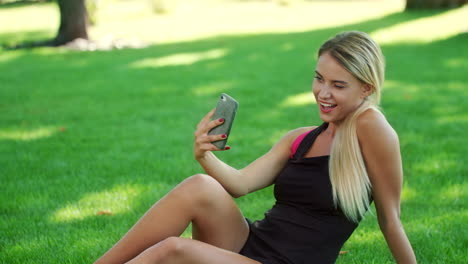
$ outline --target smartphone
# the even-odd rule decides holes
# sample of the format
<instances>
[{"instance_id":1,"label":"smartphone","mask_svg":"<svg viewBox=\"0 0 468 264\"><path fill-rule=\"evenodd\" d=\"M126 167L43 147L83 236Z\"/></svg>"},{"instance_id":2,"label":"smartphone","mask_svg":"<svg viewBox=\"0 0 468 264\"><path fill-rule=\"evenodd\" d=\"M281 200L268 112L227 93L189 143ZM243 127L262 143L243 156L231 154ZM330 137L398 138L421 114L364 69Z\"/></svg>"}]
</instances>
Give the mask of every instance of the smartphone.
<instances>
[{"instance_id":1,"label":"smartphone","mask_svg":"<svg viewBox=\"0 0 468 264\"><path fill-rule=\"evenodd\" d=\"M226 145L235 117L239 104L235 99L228 95L223 92L219 97L214 115L213 114L212 120L221 119L219 118L224 118L224 123L216 127L209 131L208 135L217 135L226 134L227 136L225 139L213 142L211 143L220 149L224 149Z\"/></svg>"}]
</instances>

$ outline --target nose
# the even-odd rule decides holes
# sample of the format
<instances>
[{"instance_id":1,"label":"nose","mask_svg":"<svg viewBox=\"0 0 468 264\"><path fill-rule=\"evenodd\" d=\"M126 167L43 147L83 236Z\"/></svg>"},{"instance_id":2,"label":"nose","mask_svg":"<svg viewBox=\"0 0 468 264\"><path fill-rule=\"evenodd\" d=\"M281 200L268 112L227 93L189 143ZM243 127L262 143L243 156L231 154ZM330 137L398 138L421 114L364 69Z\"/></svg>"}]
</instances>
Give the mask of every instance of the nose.
<instances>
[{"instance_id":1,"label":"nose","mask_svg":"<svg viewBox=\"0 0 468 264\"><path fill-rule=\"evenodd\" d=\"M327 99L331 97L331 95L330 88L325 84L319 84L319 87L318 98L323 99Z\"/></svg>"}]
</instances>

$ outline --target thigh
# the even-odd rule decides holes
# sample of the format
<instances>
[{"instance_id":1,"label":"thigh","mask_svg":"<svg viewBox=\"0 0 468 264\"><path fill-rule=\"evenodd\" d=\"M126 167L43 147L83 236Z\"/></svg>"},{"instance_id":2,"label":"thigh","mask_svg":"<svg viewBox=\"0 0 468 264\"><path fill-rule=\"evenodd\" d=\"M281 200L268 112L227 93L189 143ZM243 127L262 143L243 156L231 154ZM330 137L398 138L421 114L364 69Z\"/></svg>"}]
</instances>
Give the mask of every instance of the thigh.
<instances>
[{"instance_id":1,"label":"thigh","mask_svg":"<svg viewBox=\"0 0 468 264\"><path fill-rule=\"evenodd\" d=\"M226 192L224 188L213 178L207 175L197 175L188 180L194 181L199 194L197 194L203 197L198 197L199 201L196 206L195 214L192 221L193 238L204 242L230 251L239 252L247 239L249 232L249 227L242 213L230 194Z\"/></svg>"},{"instance_id":2,"label":"thigh","mask_svg":"<svg viewBox=\"0 0 468 264\"><path fill-rule=\"evenodd\" d=\"M260 262L254 260L246 257L234 252L214 246L210 244L195 240L177 237L171 237L155 245L144 252L139 256L127 264L139 263L182 264L190 263L191 264L217 264L221 263L226 264L237 264L241 263L246 264L260 264Z\"/></svg>"},{"instance_id":3,"label":"thigh","mask_svg":"<svg viewBox=\"0 0 468 264\"><path fill-rule=\"evenodd\" d=\"M174 264L177 263L183 264L187 263L196 264L217 264L221 263L226 264L237 264L241 263L246 264L261 264L261 263L252 259L246 257L234 252L213 246L213 245L198 241L187 239L183 243L186 245L182 245L180 249L183 251L179 258L176 257Z\"/></svg>"}]
</instances>

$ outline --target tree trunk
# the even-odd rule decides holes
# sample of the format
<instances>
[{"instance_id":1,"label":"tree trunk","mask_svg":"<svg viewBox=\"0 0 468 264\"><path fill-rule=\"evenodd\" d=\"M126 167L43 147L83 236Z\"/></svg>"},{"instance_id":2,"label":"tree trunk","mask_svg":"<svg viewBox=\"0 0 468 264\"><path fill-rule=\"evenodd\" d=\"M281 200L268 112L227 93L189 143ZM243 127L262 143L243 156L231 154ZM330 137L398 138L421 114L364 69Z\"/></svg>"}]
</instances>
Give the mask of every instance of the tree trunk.
<instances>
[{"instance_id":1,"label":"tree trunk","mask_svg":"<svg viewBox=\"0 0 468 264\"><path fill-rule=\"evenodd\" d=\"M467 3L468 3L468 0L406 0L406 10L423 9L431 9L450 8L454 8L459 7Z\"/></svg>"},{"instance_id":2,"label":"tree trunk","mask_svg":"<svg viewBox=\"0 0 468 264\"><path fill-rule=\"evenodd\" d=\"M88 23L88 16L85 3L85 0L58 0L58 2L60 13L60 24L59 29L57 35L53 41L52 46L58 46L63 45L74 40L78 38L88 39L87 29Z\"/></svg>"}]
</instances>

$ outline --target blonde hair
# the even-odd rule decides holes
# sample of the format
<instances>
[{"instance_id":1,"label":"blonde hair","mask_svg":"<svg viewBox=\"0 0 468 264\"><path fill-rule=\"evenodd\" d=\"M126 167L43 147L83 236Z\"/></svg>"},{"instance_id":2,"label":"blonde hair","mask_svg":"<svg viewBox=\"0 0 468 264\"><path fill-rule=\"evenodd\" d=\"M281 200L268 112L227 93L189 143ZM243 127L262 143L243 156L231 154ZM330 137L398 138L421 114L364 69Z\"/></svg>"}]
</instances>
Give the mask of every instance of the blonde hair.
<instances>
[{"instance_id":1,"label":"blonde hair","mask_svg":"<svg viewBox=\"0 0 468 264\"><path fill-rule=\"evenodd\" d=\"M349 31L337 35L323 44L319 50L318 55L319 57L326 52L336 59L344 68L360 81L370 86L373 91L356 110L347 117L340 125L336 132L331 150L329 167L330 171L330 177L335 205L340 208L346 217L356 223L360 221L366 212L370 203L372 186L370 182L358 140L356 129L356 123L359 116L370 108L378 111L378 105L380 101L381 90L384 80L384 58L380 48L377 43L370 38L366 33L354 31Z\"/></svg>"}]
</instances>

